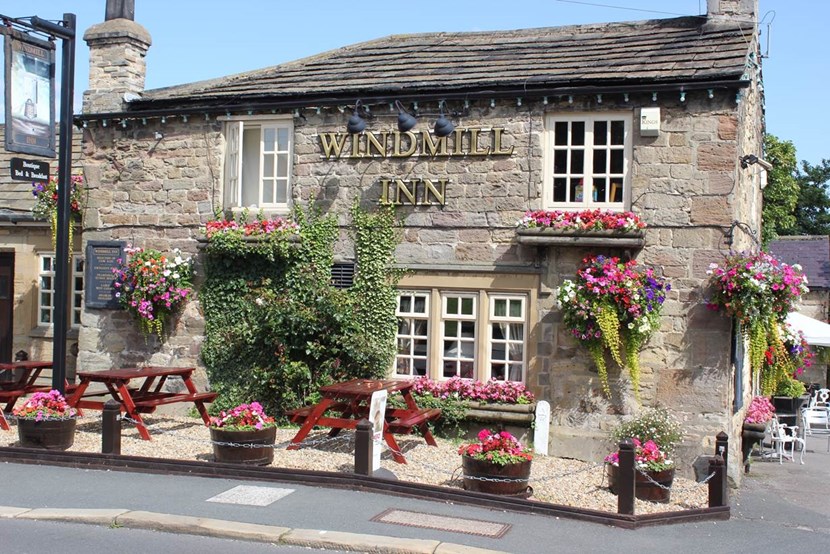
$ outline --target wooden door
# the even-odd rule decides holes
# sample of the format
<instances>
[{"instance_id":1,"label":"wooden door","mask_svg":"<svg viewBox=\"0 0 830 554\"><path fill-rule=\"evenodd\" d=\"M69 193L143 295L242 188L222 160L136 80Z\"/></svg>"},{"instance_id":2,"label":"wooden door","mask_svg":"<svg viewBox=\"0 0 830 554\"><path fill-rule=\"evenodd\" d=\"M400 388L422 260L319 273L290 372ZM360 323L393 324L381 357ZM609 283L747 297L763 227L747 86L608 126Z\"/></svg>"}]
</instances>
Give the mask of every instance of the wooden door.
<instances>
[{"instance_id":1,"label":"wooden door","mask_svg":"<svg viewBox=\"0 0 830 554\"><path fill-rule=\"evenodd\" d=\"M13 313L13 302L14 292L13 288L14 274L14 253L0 253L0 362L10 362L12 358L13 323L12 319Z\"/></svg>"}]
</instances>

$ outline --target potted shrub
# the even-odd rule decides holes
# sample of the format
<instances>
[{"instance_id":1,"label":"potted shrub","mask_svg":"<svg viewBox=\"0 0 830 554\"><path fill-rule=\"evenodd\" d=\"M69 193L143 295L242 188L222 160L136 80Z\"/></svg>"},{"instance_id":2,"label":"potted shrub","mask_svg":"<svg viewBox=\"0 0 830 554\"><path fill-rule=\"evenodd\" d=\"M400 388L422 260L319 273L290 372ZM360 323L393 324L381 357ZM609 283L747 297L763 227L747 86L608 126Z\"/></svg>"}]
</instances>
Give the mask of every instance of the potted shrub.
<instances>
[{"instance_id":1,"label":"potted shrub","mask_svg":"<svg viewBox=\"0 0 830 554\"><path fill-rule=\"evenodd\" d=\"M533 455L530 449L524 448L514 436L506 431L494 432L488 429L483 429L479 432L477 442L462 445L457 452L462 456L462 467L464 478L464 489L501 495L528 496L532 490L528 488L528 483Z\"/></svg>"},{"instance_id":2,"label":"potted shrub","mask_svg":"<svg viewBox=\"0 0 830 554\"><path fill-rule=\"evenodd\" d=\"M670 489L673 482L676 466L671 456L677 446L682 440L684 434L680 425L665 408L651 408L643 411L640 415L622 423L611 431L610 436L616 447L622 440L631 439L635 446L635 498L658 502L668 502L670 498ZM619 481L619 452L615 451L605 457L605 469L609 484L609 489L613 494L617 494L617 485Z\"/></svg>"},{"instance_id":3,"label":"potted shrub","mask_svg":"<svg viewBox=\"0 0 830 554\"><path fill-rule=\"evenodd\" d=\"M774 406L777 413L795 415L808 398L806 395L806 386L801 382L791 377L787 377L779 382L774 396L772 400Z\"/></svg>"},{"instance_id":4,"label":"potted shrub","mask_svg":"<svg viewBox=\"0 0 830 554\"><path fill-rule=\"evenodd\" d=\"M768 422L773 418L775 412L775 408L769 398L762 396L754 396L748 407L742 427L742 458L745 465L748 464L749 456L753 446L764 438Z\"/></svg>"},{"instance_id":5,"label":"potted shrub","mask_svg":"<svg viewBox=\"0 0 830 554\"><path fill-rule=\"evenodd\" d=\"M20 447L39 448L54 450L66 450L73 445L77 411L69 405L58 390L34 393L21 407L14 409L13 414L17 418Z\"/></svg>"},{"instance_id":6,"label":"potted shrub","mask_svg":"<svg viewBox=\"0 0 830 554\"><path fill-rule=\"evenodd\" d=\"M269 465L273 460L273 448L276 436L276 424L274 418L266 415L258 401L248 404L241 404L228 411L223 411L217 416L211 418L210 431L215 461L220 462L261 465Z\"/></svg>"},{"instance_id":7,"label":"potted shrub","mask_svg":"<svg viewBox=\"0 0 830 554\"><path fill-rule=\"evenodd\" d=\"M557 303L562 312L565 327L586 347L598 370L603 391L610 398L610 391L604 354L606 350L621 368L628 368L635 397L639 403L639 352L653 331L659 327L662 305L671 287L665 280L655 275L651 268L638 269L634 260L624 262L617 258L598 255L584 259L578 271L576 281L565 280L556 292Z\"/></svg>"}]
</instances>

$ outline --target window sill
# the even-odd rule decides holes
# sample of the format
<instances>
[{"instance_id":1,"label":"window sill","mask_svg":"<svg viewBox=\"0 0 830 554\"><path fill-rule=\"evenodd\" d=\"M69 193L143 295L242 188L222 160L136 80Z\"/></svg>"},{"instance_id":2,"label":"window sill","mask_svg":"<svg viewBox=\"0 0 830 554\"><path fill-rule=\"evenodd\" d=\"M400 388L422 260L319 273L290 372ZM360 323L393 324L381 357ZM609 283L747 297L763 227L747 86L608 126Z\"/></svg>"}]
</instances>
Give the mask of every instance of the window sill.
<instances>
[{"instance_id":1,"label":"window sill","mask_svg":"<svg viewBox=\"0 0 830 554\"><path fill-rule=\"evenodd\" d=\"M29 337L38 338L50 339L54 338L54 327L50 325L48 326L39 326L32 329L29 333ZM67 331L67 339L78 339L79 331L77 327L70 327Z\"/></svg>"},{"instance_id":2,"label":"window sill","mask_svg":"<svg viewBox=\"0 0 830 554\"><path fill-rule=\"evenodd\" d=\"M645 234L643 230L635 231L605 230L566 230L546 228L518 228L517 233L517 239L520 244L543 246L577 247L592 246L603 246L629 248L642 248L645 243Z\"/></svg>"}]
</instances>

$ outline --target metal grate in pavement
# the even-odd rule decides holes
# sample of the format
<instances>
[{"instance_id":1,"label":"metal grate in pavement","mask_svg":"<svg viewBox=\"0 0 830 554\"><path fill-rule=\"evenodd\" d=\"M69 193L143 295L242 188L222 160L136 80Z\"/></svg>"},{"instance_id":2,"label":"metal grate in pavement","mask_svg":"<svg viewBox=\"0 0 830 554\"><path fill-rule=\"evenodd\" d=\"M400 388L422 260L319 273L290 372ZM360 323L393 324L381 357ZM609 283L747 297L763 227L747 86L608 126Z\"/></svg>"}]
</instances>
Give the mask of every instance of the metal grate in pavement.
<instances>
[{"instance_id":1,"label":"metal grate in pavement","mask_svg":"<svg viewBox=\"0 0 830 554\"><path fill-rule=\"evenodd\" d=\"M206 500L212 502L231 504L237 504L257 506L267 506L293 492L293 489L239 485Z\"/></svg>"},{"instance_id":2,"label":"metal grate in pavement","mask_svg":"<svg viewBox=\"0 0 830 554\"><path fill-rule=\"evenodd\" d=\"M496 538L501 538L512 528L510 524L481 520L451 517L428 513L394 509L389 509L373 517L371 521L414 527L454 532Z\"/></svg>"}]
</instances>

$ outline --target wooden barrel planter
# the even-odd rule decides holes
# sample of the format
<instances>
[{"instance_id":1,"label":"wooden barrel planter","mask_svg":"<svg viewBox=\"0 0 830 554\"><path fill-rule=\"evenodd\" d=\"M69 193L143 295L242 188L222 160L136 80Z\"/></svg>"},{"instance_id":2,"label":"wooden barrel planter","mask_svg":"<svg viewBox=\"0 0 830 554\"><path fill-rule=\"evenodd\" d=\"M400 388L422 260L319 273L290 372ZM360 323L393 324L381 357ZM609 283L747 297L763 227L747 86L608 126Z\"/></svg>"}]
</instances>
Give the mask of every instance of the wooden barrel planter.
<instances>
[{"instance_id":1,"label":"wooden barrel planter","mask_svg":"<svg viewBox=\"0 0 830 554\"><path fill-rule=\"evenodd\" d=\"M675 468L659 471L646 471L645 475L639 471L635 470L635 498L642 500L663 503L669 502L671 490L670 490L675 474ZM608 481L609 490L614 494L618 494L619 472L619 466L612 464L606 464L606 474Z\"/></svg>"},{"instance_id":2,"label":"wooden barrel planter","mask_svg":"<svg viewBox=\"0 0 830 554\"><path fill-rule=\"evenodd\" d=\"M273 462L274 455L273 448L276 436L276 427L272 426L257 430L243 431L211 427L210 432L213 443L214 460L217 462L253 465L267 465Z\"/></svg>"},{"instance_id":3,"label":"wooden barrel planter","mask_svg":"<svg viewBox=\"0 0 830 554\"><path fill-rule=\"evenodd\" d=\"M20 418L18 422L18 433L20 446L30 448L37 448L51 450L66 450L73 445L76 423L76 418L56 419L47 419L39 421L34 419Z\"/></svg>"},{"instance_id":4,"label":"wooden barrel planter","mask_svg":"<svg viewBox=\"0 0 830 554\"><path fill-rule=\"evenodd\" d=\"M502 466L485 461L478 460L468 456L462 456L463 486L465 490L501 495L506 495L526 498L532 494L532 490L528 485L531 468L531 460ZM489 481L483 479L503 479L506 481Z\"/></svg>"}]
</instances>

